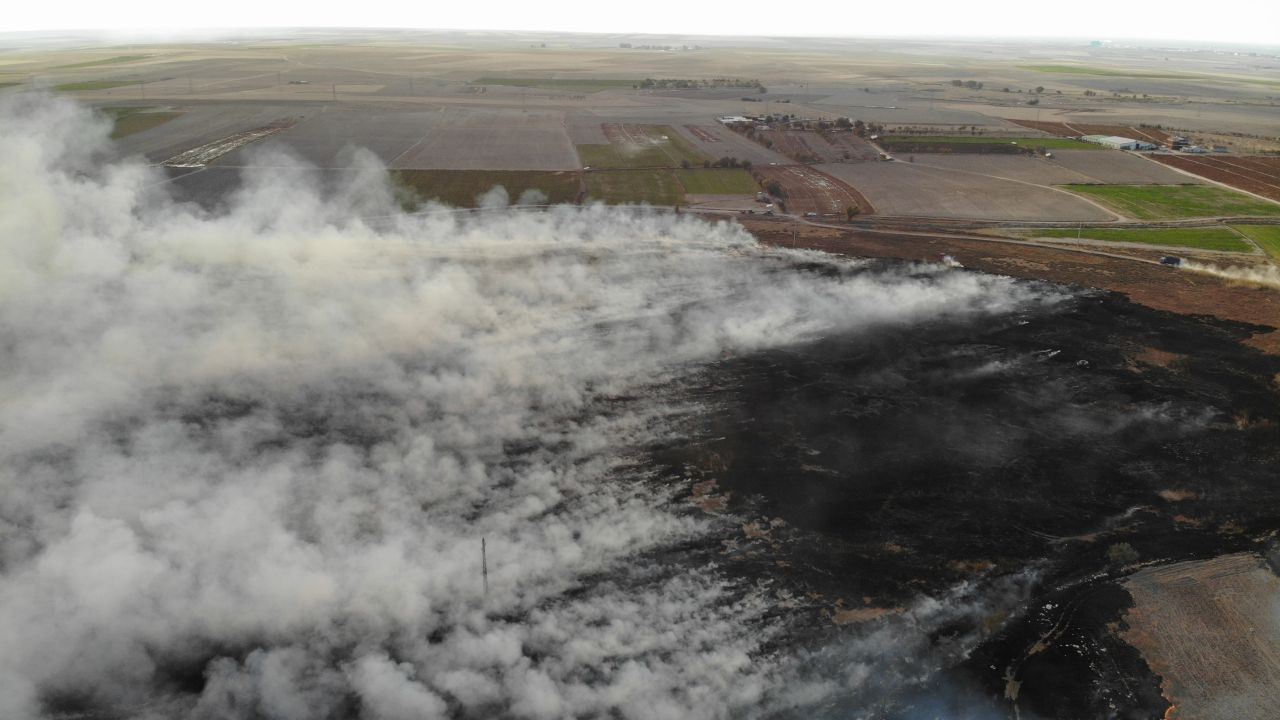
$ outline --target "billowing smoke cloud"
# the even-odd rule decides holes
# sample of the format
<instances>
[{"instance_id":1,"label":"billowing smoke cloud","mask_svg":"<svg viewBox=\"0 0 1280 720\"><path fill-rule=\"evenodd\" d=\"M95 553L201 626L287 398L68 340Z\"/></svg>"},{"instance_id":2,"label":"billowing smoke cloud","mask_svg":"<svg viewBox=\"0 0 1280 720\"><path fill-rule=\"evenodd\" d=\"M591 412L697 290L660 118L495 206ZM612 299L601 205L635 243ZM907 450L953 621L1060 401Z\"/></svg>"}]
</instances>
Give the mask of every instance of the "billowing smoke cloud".
<instances>
[{"instance_id":1,"label":"billowing smoke cloud","mask_svg":"<svg viewBox=\"0 0 1280 720\"><path fill-rule=\"evenodd\" d=\"M1280 289L1280 269L1271 264L1251 266L1230 266L1224 267L1209 263L1187 260L1183 260L1181 267L1195 272L1199 272L1230 280L1277 289Z\"/></svg>"},{"instance_id":2,"label":"billowing smoke cloud","mask_svg":"<svg viewBox=\"0 0 1280 720\"><path fill-rule=\"evenodd\" d=\"M672 490L637 461L644 446L677 431L694 406L671 393L669 382L718 357L879 325L1008 311L1045 298L1007 279L935 268L859 273L855 262L820 258L839 273L798 272L795 265L818 257L764 249L738 228L644 211L593 207L524 212L398 214L384 170L367 154L338 189L321 192L312 173L290 170L251 173L223 211L212 213L166 199L161 175L140 163L103 160L107 126L69 103L20 96L0 109L0 477L0 717L20 719L79 712L135 718L368 718L621 716L630 718L725 717L788 701L778 688L787 660L759 652L776 628L765 597L706 568L665 567L660 549L714 532L711 523L668 502ZM480 538L489 548L488 592L480 575Z\"/></svg>"}]
</instances>

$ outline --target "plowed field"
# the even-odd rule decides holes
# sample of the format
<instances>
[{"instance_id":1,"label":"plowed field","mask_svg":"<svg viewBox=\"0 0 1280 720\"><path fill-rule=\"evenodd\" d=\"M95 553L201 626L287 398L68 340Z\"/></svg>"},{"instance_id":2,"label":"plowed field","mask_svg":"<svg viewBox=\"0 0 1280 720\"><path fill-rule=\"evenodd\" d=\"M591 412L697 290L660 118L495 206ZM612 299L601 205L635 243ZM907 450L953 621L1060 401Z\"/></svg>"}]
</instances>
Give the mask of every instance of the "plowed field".
<instances>
[{"instance_id":1,"label":"plowed field","mask_svg":"<svg viewBox=\"0 0 1280 720\"><path fill-rule=\"evenodd\" d=\"M1155 154L1151 158L1171 167L1179 169L1243 190L1280 202L1280 157L1246 156L1230 157L1175 155Z\"/></svg>"}]
</instances>

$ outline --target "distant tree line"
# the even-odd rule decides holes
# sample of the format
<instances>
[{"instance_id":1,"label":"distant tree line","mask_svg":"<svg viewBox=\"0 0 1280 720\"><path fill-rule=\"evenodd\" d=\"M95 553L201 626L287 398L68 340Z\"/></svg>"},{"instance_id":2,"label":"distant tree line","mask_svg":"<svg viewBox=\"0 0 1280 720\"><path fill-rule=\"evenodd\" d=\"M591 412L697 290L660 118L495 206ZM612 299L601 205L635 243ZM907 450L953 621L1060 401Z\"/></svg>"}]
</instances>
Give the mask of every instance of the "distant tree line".
<instances>
[{"instance_id":1,"label":"distant tree line","mask_svg":"<svg viewBox=\"0 0 1280 720\"><path fill-rule=\"evenodd\" d=\"M978 90L983 89L983 82L971 80L965 81L955 79L957 80L951 80L951 84L956 87L964 87L969 89Z\"/></svg>"},{"instance_id":2,"label":"distant tree line","mask_svg":"<svg viewBox=\"0 0 1280 720\"><path fill-rule=\"evenodd\" d=\"M710 88L754 88L759 94L768 91L758 79L730 78L725 78L695 79L661 78L646 78L637 85L633 86L637 89L687 89Z\"/></svg>"}]
</instances>

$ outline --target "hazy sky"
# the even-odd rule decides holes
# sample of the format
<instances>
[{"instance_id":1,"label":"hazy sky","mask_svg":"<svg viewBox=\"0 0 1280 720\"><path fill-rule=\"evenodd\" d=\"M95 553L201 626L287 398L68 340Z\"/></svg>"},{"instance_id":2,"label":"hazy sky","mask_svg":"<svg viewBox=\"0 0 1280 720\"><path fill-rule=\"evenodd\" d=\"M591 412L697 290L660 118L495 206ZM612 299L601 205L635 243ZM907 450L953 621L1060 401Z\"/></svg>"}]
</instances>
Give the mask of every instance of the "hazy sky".
<instances>
[{"instance_id":1,"label":"hazy sky","mask_svg":"<svg viewBox=\"0 0 1280 720\"><path fill-rule=\"evenodd\" d=\"M737 35L905 36L909 35L1176 39L1280 45L1280 3L1273 0L1222 0L1208 5L1179 0L1156 4L1126 0L1077 0L1071 3L1030 3L1023 0L987 0L977 3L952 0L916 0L900 3L861 3L848 0L812 0L798 3L734 2L690 2L686 0L648 0L634 4L599 0L489 0L485 2L405 2L382 0L342 3L271 2L230 0L214 3L176 3L169 0L131 0L109 3L85 0L56 3L14 3L6 13L0 30L36 30L81 28L150 29L252 27L386 27Z\"/></svg>"}]
</instances>

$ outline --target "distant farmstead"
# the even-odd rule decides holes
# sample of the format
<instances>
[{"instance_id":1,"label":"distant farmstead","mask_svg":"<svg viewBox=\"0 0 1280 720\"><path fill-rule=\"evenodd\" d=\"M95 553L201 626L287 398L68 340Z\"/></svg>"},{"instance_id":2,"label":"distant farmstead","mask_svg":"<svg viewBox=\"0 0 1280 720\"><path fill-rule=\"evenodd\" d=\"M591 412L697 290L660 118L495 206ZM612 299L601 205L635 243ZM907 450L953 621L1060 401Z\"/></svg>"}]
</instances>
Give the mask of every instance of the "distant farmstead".
<instances>
[{"instance_id":1,"label":"distant farmstead","mask_svg":"<svg viewBox=\"0 0 1280 720\"><path fill-rule=\"evenodd\" d=\"M1150 142L1129 138L1117 136L1101 135L1086 135L1080 139L1084 141L1102 145L1115 149L1126 150L1153 150L1157 149L1157 145Z\"/></svg>"}]
</instances>

